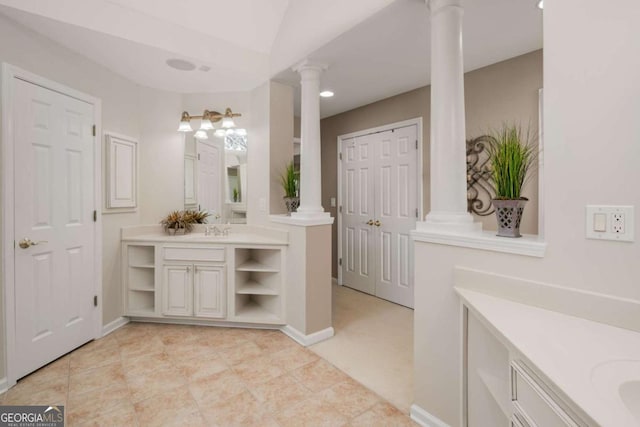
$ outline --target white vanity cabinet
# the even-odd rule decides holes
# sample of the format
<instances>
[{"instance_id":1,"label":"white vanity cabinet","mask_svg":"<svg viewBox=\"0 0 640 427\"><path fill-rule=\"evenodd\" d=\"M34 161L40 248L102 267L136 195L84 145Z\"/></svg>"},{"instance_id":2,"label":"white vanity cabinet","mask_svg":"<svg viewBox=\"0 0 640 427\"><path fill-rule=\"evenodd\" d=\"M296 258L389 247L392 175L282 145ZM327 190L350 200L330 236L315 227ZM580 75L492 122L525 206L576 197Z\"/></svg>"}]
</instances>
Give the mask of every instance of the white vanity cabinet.
<instances>
[{"instance_id":1,"label":"white vanity cabinet","mask_svg":"<svg viewBox=\"0 0 640 427\"><path fill-rule=\"evenodd\" d=\"M245 235L232 238L225 236L226 243L206 242L204 236L198 241L191 236L173 238L160 235L144 236L122 241L123 261L122 265L124 292L125 315L135 319L200 324L207 321L217 324L224 323L269 325L280 326L285 324L284 272L285 268L284 253L286 242L255 238L256 243L246 243L254 239Z\"/></svg>"},{"instance_id":2,"label":"white vanity cabinet","mask_svg":"<svg viewBox=\"0 0 640 427\"><path fill-rule=\"evenodd\" d=\"M509 427L588 427L586 423L582 422L570 405L558 397L551 387L524 362L517 351L497 338L487 326L465 306L466 332L465 359L466 427L502 426Z\"/></svg>"},{"instance_id":3,"label":"white vanity cabinet","mask_svg":"<svg viewBox=\"0 0 640 427\"><path fill-rule=\"evenodd\" d=\"M162 294L163 306L162 315L170 316L205 317L223 319L226 315L226 279L225 270L226 248L221 246L183 246L163 245L163 290Z\"/></svg>"},{"instance_id":4,"label":"white vanity cabinet","mask_svg":"<svg viewBox=\"0 0 640 427\"><path fill-rule=\"evenodd\" d=\"M163 268L163 309L162 314L166 316L180 316L224 319L226 315L226 288L225 265L177 264L165 264Z\"/></svg>"}]
</instances>

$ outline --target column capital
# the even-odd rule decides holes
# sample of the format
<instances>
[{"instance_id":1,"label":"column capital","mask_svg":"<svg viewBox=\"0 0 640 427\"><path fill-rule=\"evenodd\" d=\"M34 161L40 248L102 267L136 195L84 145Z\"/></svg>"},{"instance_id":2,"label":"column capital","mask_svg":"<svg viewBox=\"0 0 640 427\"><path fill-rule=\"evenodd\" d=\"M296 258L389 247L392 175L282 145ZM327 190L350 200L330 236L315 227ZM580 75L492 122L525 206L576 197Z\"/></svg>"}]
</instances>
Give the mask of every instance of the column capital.
<instances>
[{"instance_id":1,"label":"column capital","mask_svg":"<svg viewBox=\"0 0 640 427\"><path fill-rule=\"evenodd\" d=\"M318 62L313 61L308 59L304 59L304 60L292 67L292 70L296 72L301 73L304 71L311 70L316 71L319 75L319 73L328 69L328 65L324 63Z\"/></svg>"}]
</instances>

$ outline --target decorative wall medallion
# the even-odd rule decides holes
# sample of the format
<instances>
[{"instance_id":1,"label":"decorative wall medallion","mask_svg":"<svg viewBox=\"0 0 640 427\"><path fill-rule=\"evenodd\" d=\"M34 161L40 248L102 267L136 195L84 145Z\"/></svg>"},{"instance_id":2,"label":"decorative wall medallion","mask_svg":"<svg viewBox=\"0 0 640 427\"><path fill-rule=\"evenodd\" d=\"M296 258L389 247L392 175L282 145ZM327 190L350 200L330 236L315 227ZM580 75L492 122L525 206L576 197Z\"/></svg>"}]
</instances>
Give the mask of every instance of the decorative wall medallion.
<instances>
[{"instance_id":1,"label":"decorative wall medallion","mask_svg":"<svg viewBox=\"0 0 640 427\"><path fill-rule=\"evenodd\" d=\"M491 202L494 196L494 192L490 183L490 168L488 156L486 149L490 139L486 134L477 138L466 141L467 171L467 200L468 212L481 216L487 216L493 214L495 210Z\"/></svg>"}]
</instances>

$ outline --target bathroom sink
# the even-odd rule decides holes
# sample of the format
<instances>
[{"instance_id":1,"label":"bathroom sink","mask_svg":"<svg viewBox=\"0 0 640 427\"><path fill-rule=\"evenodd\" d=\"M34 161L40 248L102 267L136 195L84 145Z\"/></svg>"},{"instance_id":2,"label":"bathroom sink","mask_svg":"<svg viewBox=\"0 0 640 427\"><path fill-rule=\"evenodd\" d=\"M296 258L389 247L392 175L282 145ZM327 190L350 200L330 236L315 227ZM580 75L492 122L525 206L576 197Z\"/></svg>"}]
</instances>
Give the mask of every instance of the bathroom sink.
<instances>
[{"instance_id":1,"label":"bathroom sink","mask_svg":"<svg viewBox=\"0 0 640 427\"><path fill-rule=\"evenodd\" d=\"M597 392L612 410L619 414L625 425L634 426L640 425L640 360L624 360L613 360L601 363L592 369L591 380Z\"/></svg>"},{"instance_id":2,"label":"bathroom sink","mask_svg":"<svg viewBox=\"0 0 640 427\"><path fill-rule=\"evenodd\" d=\"M640 426L640 380L636 380L632 381L628 381L619 386L619 392L621 398L623 402L629 411L633 416L638 424Z\"/></svg>"}]
</instances>

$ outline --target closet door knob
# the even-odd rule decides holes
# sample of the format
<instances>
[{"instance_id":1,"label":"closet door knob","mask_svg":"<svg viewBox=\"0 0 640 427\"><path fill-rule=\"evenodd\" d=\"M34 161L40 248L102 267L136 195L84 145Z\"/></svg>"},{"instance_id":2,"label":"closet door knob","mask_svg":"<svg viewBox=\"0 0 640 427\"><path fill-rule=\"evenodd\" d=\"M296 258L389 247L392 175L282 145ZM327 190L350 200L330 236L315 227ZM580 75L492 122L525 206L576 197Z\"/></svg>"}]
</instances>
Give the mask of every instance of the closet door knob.
<instances>
[{"instance_id":1,"label":"closet door knob","mask_svg":"<svg viewBox=\"0 0 640 427\"><path fill-rule=\"evenodd\" d=\"M381 226L381 222L378 220L376 220L374 224L375 226L379 227Z\"/></svg>"},{"instance_id":2,"label":"closet door knob","mask_svg":"<svg viewBox=\"0 0 640 427\"><path fill-rule=\"evenodd\" d=\"M370 225L374 225L374 221L370 219L367 223L366 221L366 224L372 226Z\"/></svg>"}]
</instances>

